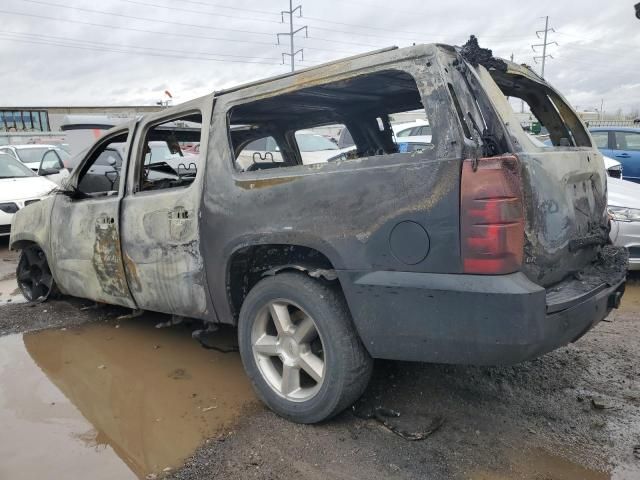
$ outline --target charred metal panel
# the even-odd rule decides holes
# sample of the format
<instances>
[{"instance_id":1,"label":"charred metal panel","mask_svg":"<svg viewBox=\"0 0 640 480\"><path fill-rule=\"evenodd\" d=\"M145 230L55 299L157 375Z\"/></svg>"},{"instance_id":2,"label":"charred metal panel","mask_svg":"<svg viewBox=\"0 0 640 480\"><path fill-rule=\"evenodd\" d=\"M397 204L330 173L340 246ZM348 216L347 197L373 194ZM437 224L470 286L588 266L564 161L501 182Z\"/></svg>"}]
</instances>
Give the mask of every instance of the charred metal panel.
<instances>
[{"instance_id":1,"label":"charred metal panel","mask_svg":"<svg viewBox=\"0 0 640 480\"><path fill-rule=\"evenodd\" d=\"M52 254L50 246L50 224L51 212L55 199L55 194L52 194L38 202L33 203L16 212L12 220L12 226L9 247L16 250L22 249L25 244L32 242L38 244L43 251L48 259L52 259Z\"/></svg>"},{"instance_id":2,"label":"charred metal panel","mask_svg":"<svg viewBox=\"0 0 640 480\"><path fill-rule=\"evenodd\" d=\"M167 112L160 112L146 118L139 128L139 133L132 151L130 168L127 175L127 192L122 205L121 237L125 269L131 292L139 308L216 321L216 317L210 298L204 270L204 261L201 252L201 235L199 225L202 191L206 170L203 160L196 177L189 187L137 192L135 187L140 170L140 163L136 166L133 162L144 157L144 138L147 127L196 110L201 111L203 131L200 146L201 152L207 152L209 124L214 97L210 96L174 108L167 116Z\"/></svg>"},{"instance_id":3,"label":"charred metal panel","mask_svg":"<svg viewBox=\"0 0 640 480\"><path fill-rule=\"evenodd\" d=\"M609 227L606 206L606 173L602 156L597 149L586 147L564 147L544 148L536 146L528 135L523 131L508 102L486 69L478 66L477 73L494 107L504 121L514 151L518 152L525 196L526 229L525 260L523 271L534 281L543 286L549 286L561 280L569 274L581 269L595 258L599 249L607 240ZM527 69L508 63L509 71L533 80L542 81Z\"/></svg>"},{"instance_id":4,"label":"charred metal panel","mask_svg":"<svg viewBox=\"0 0 640 480\"><path fill-rule=\"evenodd\" d=\"M458 228L460 168L463 148L460 130L433 47L416 47L411 58L399 58L396 51L386 52L375 63L369 58L346 61L316 72L311 71L219 97L216 101L210 144L217 147L209 150L207 160L207 178L204 194L201 230L208 279L219 318L224 322L233 322L226 286L230 259L235 251L250 245L271 244L297 245L316 249L326 256L336 270L391 270L447 272L461 272ZM389 69L397 69L410 73L416 81L433 130L434 149L412 154L391 154L320 164L247 172L235 172L227 130L227 111L236 104L306 87ZM430 240L429 255L414 266L400 262L390 251L389 238L394 226L403 221L416 222L428 232Z\"/></svg>"},{"instance_id":5,"label":"charred metal panel","mask_svg":"<svg viewBox=\"0 0 640 480\"><path fill-rule=\"evenodd\" d=\"M123 267L120 247L118 222L119 198L108 198L73 200L61 194L56 197L51 219L51 245L53 253L52 271L60 289L65 293L98 301L132 307L136 307L130 295Z\"/></svg>"}]
</instances>

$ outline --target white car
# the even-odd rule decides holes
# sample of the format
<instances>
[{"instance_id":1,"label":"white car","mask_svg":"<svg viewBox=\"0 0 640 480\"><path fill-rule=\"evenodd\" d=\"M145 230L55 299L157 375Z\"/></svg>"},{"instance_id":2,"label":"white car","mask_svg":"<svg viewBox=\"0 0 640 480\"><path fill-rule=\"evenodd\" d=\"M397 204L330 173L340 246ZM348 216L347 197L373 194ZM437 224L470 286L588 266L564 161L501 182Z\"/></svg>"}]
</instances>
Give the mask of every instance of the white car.
<instances>
[{"instance_id":1,"label":"white car","mask_svg":"<svg viewBox=\"0 0 640 480\"><path fill-rule=\"evenodd\" d=\"M302 161L304 165L323 163L337 159L342 154L355 149L354 145L342 149L335 143L323 136L314 132L305 130L299 130L295 135ZM270 136L258 139L248 144L237 157L236 164L243 170L252 170L253 164L276 163L283 161L279 148L274 138Z\"/></svg>"},{"instance_id":2,"label":"white car","mask_svg":"<svg viewBox=\"0 0 640 480\"><path fill-rule=\"evenodd\" d=\"M68 168L71 166L69 163L71 159L70 155L63 149L55 145L37 144L27 144L23 145L8 145L0 146L0 153L6 153L19 160L34 171L38 171L41 162L45 154L52 151L49 157L55 155L63 167Z\"/></svg>"},{"instance_id":3,"label":"white car","mask_svg":"<svg viewBox=\"0 0 640 480\"><path fill-rule=\"evenodd\" d=\"M609 177L618 179L622 179L623 175L622 164L618 161L611 158L603 155L604 163Z\"/></svg>"},{"instance_id":4,"label":"white car","mask_svg":"<svg viewBox=\"0 0 640 480\"><path fill-rule=\"evenodd\" d=\"M403 142L410 142L431 143L432 137L432 131L429 123L427 120L417 119L412 122L401 123L392 125L392 129L398 143Z\"/></svg>"},{"instance_id":5,"label":"white car","mask_svg":"<svg viewBox=\"0 0 640 480\"><path fill-rule=\"evenodd\" d=\"M12 217L18 210L40 199L57 188L56 184L45 178L37 175L30 169L10 155L0 152L0 237L10 235Z\"/></svg>"},{"instance_id":6,"label":"white car","mask_svg":"<svg viewBox=\"0 0 640 480\"><path fill-rule=\"evenodd\" d=\"M629 251L629 270L640 270L640 184L615 178L608 177L608 202L609 212L612 218L610 236L611 240L615 245L626 247Z\"/></svg>"}]
</instances>

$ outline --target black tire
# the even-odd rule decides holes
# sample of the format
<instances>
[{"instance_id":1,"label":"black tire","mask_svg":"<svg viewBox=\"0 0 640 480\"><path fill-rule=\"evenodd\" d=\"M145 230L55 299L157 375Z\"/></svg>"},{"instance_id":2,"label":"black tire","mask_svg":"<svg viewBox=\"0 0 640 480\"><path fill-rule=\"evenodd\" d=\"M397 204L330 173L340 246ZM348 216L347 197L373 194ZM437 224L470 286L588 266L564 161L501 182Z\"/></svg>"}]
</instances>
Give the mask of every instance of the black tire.
<instances>
[{"instance_id":1,"label":"black tire","mask_svg":"<svg viewBox=\"0 0 640 480\"><path fill-rule=\"evenodd\" d=\"M254 286L245 299L240 312L238 329L240 354L246 371L262 401L277 414L292 421L306 424L315 423L331 418L353 404L363 393L371 377L373 362L360 340L351 319L348 307L341 290L322 281L313 279L303 273L285 272L274 276L264 278ZM292 401L285 398L269 384L256 362L252 344L252 329L260 313L271 301L290 301L298 306L312 318L323 347L324 377L313 397L303 401Z\"/></svg>"},{"instance_id":2,"label":"black tire","mask_svg":"<svg viewBox=\"0 0 640 480\"><path fill-rule=\"evenodd\" d=\"M59 291L56 284L47 261L46 256L42 249L36 245L31 245L21 250L21 252L16 270L17 283L25 299L30 302L43 302L50 298L55 298L59 296Z\"/></svg>"}]
</instances>

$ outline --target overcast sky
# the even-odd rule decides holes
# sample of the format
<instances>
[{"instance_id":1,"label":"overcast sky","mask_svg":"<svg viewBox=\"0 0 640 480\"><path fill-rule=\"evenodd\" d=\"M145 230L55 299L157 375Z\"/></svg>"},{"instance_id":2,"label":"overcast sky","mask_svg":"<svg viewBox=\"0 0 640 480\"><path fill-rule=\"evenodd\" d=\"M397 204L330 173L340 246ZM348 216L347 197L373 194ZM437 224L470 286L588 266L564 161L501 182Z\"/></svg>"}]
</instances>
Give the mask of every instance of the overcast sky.
<instances>
[{"instance_id":1,"label":"overcast sky","mask_svg":"<svg viewBox=\"0 0 640 480\"><path fill-rule=\"evenodd\" d=\"M288 0L102 0L98 3L79 0L1 0L0 13L0 106L106 105L151 104L162 99L165 89L174 95L174 104L232 85L288 71L288 65L282 65L281 53L288 48L288 37L281 38L283 45L276 45L276 33L288 31L288 26L280 23L280 11L288 7ZM304 64L310 65L390 45L406 46L416 42L464 43L470 34L477 34L482 45L493 49L495 54L535 66L531 44L541 42L534 32L544 28L545 14L556 31L548 38L559 45L550 45L545 77L581 110L599 108L603 99L605 112L640 109L640 21L633 15L633 4L639 0L524 1L400 0L298 0L304 17L295 19L296 28L308 25L308 40L302 32L296 36L296 48L304 47Z\"/></svg>"}]
</instances>

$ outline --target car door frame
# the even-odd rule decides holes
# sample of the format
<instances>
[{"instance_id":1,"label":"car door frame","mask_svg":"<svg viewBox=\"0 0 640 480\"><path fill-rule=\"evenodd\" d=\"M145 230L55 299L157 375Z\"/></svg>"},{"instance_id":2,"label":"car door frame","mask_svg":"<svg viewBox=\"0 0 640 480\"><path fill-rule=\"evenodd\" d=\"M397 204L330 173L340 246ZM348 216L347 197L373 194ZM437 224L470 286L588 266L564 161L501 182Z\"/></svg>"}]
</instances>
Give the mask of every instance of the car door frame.
<instances>
[{"instance_id":1,"label":"car door frame","mask_svg":"<svg viewBox=\"0 0 640 480\"><path fill-rule=\"evenodd\" d=\"M135 135L137 119L110 130L94 143L65 183L65 188L56 195L51 215L51 230L50 241L53 260L51 266L54 277L61 291L71 295L92 299L98 302L120 305L131 308L137 308L129 289L124 269L120 239L120 206L125 190L125 181L128 158L124 158L117 194L92 197L80 197L77 193L78 184L90 167L89 163L97 152L116 137L127 132L127 152Z\"/></svg>"},{"instance_id":2,"label":"car door frame","mask_svg":"<svg viewBox=\"0 0 640 480\"><path fill-rule=\"evenodd\" d=\"M211 300L200 244L200 216L205 174L214 97L210 95L145 117L139 123L134 144L131 150L124 197L122 203L121 231L122 247L126 275L134 299L139 308L213 321L218 321ZM144 161L146 136L149 130L158 125L197 112L202 115L199 169L193 182L187 186L154 190L139 190L139 180Z\"/></svg>"}]
</instances>

